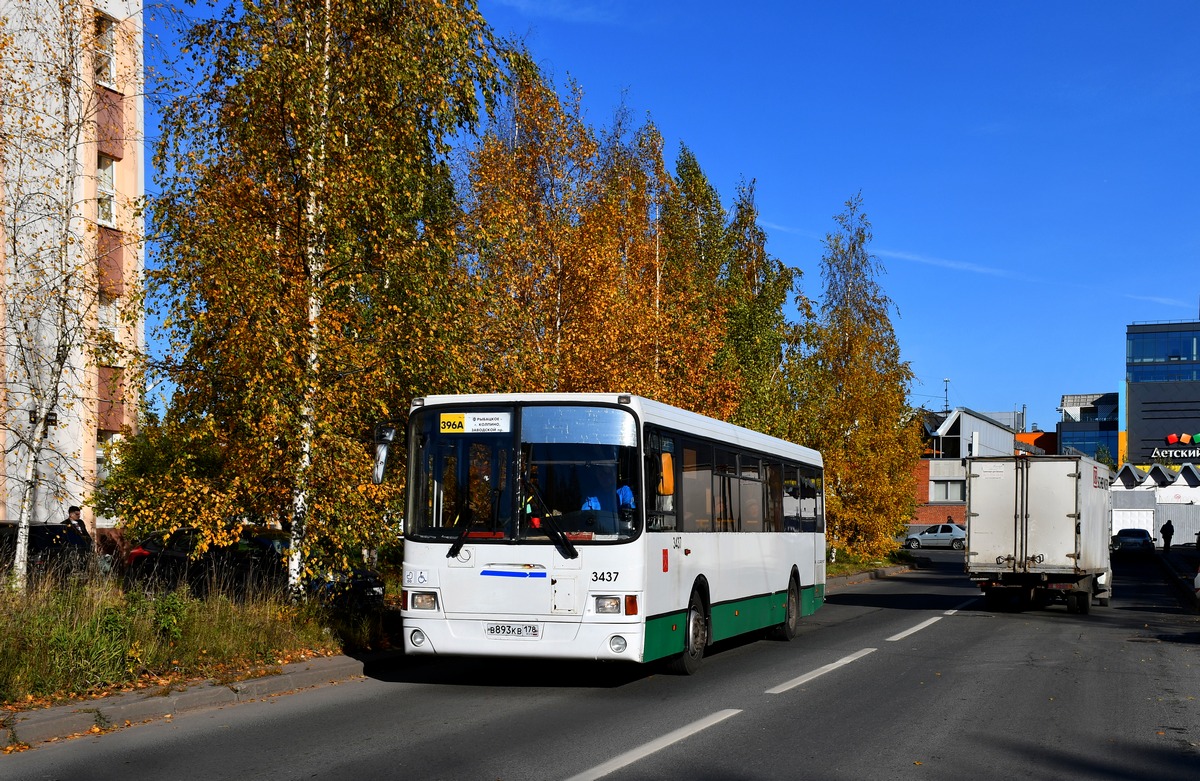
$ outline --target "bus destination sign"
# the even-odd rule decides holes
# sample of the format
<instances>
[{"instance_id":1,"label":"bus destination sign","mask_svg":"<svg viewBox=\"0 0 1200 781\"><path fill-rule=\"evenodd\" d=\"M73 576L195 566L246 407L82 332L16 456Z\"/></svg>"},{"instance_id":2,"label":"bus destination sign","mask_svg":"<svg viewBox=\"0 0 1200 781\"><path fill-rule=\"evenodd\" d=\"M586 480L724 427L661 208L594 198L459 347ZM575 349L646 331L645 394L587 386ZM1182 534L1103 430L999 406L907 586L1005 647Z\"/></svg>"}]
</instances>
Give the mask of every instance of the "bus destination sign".
<instances>
[{"instance_id":1,"label":"bus destination sign","mask_svg":"<svg viewBox=\"0 0 1200 781\"><path fill-rule=\"evenodd\" d=\"M440 431L447 434L460 433L509 433L511 429L511 413L503 412L501 413L442 413L440 417Z\"/></svg>"}]
</instances>

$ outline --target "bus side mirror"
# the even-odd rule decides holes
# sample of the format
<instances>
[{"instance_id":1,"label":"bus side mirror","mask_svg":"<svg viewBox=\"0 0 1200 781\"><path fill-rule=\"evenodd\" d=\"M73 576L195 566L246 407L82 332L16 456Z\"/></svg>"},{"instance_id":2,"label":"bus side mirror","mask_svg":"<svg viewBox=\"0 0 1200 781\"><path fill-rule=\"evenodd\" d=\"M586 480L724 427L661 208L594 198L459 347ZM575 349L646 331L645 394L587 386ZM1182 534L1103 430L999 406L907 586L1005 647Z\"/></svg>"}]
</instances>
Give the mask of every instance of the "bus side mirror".
<instances>
[{"instance_id":1,"label":"bus side mirror","mask_svg":"<svg viewBox=\"0 0 1200 781\"><path fill-rule=\"evenodd\" d=\"M396 427L388 424L377 424L375 428L375 455L372 476L372 482L377 485L383 483L389 453L396 436Z\"/></svg>"},{"instance_id":2,"label":"bus side mirror","mask_svg":"<svg viewBox=\"0 0 1200 781\"><path fill-rule=\"evenodd\" d=\"M669 496L674 494L674 478L673 457L671 453L660 453L660 477L657 492L659 496Z\"/></svg>"}]
</instances>

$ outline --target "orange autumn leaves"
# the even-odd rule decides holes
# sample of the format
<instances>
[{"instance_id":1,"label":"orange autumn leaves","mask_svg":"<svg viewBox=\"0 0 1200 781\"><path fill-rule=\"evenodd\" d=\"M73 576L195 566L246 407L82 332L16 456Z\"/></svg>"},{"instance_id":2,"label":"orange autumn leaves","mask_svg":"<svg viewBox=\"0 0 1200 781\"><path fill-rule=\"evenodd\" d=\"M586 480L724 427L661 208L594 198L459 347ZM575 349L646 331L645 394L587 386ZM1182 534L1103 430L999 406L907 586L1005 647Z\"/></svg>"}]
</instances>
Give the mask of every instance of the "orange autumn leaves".
<instances>
[{"instance_id":1,"label":"orange autumn leaves","mask_svg":"<svg viewBox=\"0 0 1200 781\"><path fill-rule=\"evenodd\" d=\"M573 84L560 96L526 57L516 55L506 101L480 140L468 149L464 205L463 258L474 295L471 323L480 361L479 390L632 392L725 418L737 413L744 384L736 346L731 340L731 312L748 301L762 300L758 274L785 281L772 289L768 307L777 312L791 290L793 274L765 254L765 235L756 247L740 248L732 239L733 224L689 151L682 151L676 177L666 172L660 135L651 123L634 129L620 111L611 126L598 131L584 120L580 87ZM759 334L778 363L782 315ZM752 188L743 188L737 209L752 208Z\"/></svg>"},{"instance_id":2,"label":"orange autumn leaves","mask_svg":"<svg viewBox=\"0 0 1200 781\"><path fill-rule=\"evenodd\" d=\"M768 254L751 183L741 183L728 210L686 146L669 172L654 124L635 126L623 109L602 129L586 121L578 84L557 91L523 52L495 42L473 3L426 0L383 8L372 2L290 2L230 9L222 21L197 25L189 34L190 89L176 83L156 158L164 184L153 206L157 261L149 283L165 313L173 351L161 369L178 389L164 415L130 440L101 501L136 527L157 526L181 513L209 527L214 541L231 519L292 523L305 495L307 529L327 550L387 540L387 518L399 516L400 485L368 486L371 425L378 419L402 419L413 396L459 391L598 391L635 393L814 445L838 440L822 430L825 403L849 404L847 397L810 389L821 350L810 301L799 292L799 272ZM899 390L887 398L903 400L905 375L887 374Z\"/></svg>"}]
</instances>

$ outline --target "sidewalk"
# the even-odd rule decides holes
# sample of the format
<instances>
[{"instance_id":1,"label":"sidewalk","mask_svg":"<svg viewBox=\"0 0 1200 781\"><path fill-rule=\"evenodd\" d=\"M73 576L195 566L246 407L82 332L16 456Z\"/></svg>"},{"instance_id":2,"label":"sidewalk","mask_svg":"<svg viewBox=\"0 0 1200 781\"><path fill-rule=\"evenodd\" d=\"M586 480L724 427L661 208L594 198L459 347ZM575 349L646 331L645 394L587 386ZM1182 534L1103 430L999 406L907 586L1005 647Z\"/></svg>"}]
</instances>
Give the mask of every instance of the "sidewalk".
<instances>
[{"instance_id":1,"label":"sidewalk","mask_svg":"<svg viewBox=\"0 0 1200 781\"><path fill-rule=\"evenodd\" d=\"M1200 609L1200 595L1195 590L1194 580L1197 573L1197 568L1200 564L1200 551L1194 546L1173 546L1169 554L1162 554L1161 550L1156 551L1165 573L1169 581L1190 598L1193 605Z\"/></svg>"},{"instance_id":2,"label":"sidewalk","mask_svg":"<svg viewBox=\"0 0 1200 781\"><path fill-rule=\"evenodd\" d=\"M95 733L165 718L169 719L182 712L203 708L241 703L328 683L338 682L363 675L365 661L344 656L316 657L311 660L280 666L278 673L229 684L221 684L211 681L193 685L178 691L169 688L137 691L32 711L0 710L0 747L16 744L33 744L88 733Z\"/></svg>"},{"instance_id":3,"label":"sidewalk","mask_svg":"<svg viewBox=\"0 0 1200 781\"><path fill-rule=\"evenodd\" d=\"M27 711L0 710L0 748L16 744L30 745L92 733L97 733L161 719L169 719L186 711L242 703L363 676L365 665L399 652L368 656L365 660L343 656L321 657L306 661L281 666L277 673L229 684L221 684L211 681L191 685L178 691L167 688L129 692L92 700L79 701L44 709ZM893 576L911 570L909 566L894 566L852 575L827 578L826 593L878 578Z\"/></svg>"},{"instance_id":4,"label":"sidewalk","mask_svg":"<svg viewBox=\"0 0 1200 781\"><path fill-rule=\"evenodd\" d=\"M916 569L920 569L923 565L919 557L916 564L911 566L905 565L891 566L845 576L830 577L826 579L826 593L834 592L848 586L865 582L870 580L894 576Z\"/></svg>"}]
</instances>

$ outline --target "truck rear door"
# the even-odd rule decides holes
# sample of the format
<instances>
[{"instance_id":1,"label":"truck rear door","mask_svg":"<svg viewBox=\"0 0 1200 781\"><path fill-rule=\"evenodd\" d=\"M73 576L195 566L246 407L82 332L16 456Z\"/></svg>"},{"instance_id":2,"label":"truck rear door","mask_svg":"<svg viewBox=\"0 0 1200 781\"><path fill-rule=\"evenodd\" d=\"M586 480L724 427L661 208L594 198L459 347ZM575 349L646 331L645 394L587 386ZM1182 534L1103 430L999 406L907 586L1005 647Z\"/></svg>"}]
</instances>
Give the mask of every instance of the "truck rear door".
<instances>
[{"instance_id":1,"label":"truck rear door","mask_svg":"<svg viewBox=\"0 0 1200 781\"><path fill-rule=\"evenodd\" d=\"M974 460L969 463L970 476L968 482L968 544L969 568L974 570L1013 571L1019 553L1020 533L1021 484L1014 459L1000 460Z\"/></svg>"},{"instance_id":2,"label":"truck rear door","mask_svg":"<svg viewBox=\"0 0 1200 781\"><path fill-rule=\"evenodd\" d=\"M1028 524L1024 558L1030 572L1071 572L1075 570L1078 547L1077 523L1079 519L1078 495L1079 463L1074 460L1039 460L1026 465L1028 476Z\"/></svg>"}]
</instances>

